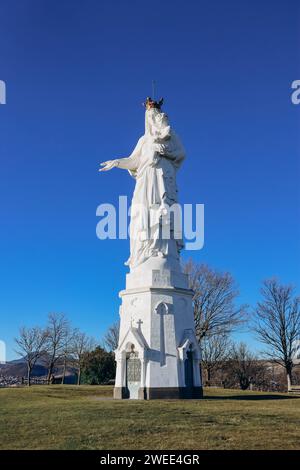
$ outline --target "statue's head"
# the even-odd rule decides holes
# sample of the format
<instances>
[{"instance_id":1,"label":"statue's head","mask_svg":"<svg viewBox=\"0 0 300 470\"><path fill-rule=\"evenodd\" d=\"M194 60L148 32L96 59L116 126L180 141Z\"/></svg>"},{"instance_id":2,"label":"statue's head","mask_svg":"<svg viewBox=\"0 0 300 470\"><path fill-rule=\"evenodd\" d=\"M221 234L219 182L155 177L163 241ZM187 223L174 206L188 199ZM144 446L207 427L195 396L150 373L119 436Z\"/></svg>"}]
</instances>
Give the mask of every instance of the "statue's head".
<instances>
[{"instance_id":1,"label":"statue's head","mask_svg":"<svg viewBox=\"0 0 300 470\"><path fill-rule=\"evenodd\" d=\"M163 98L159 98L161 99L158 101L153 100L151 97L147 97L145 102L142 104L145 106L146 110L154 109L161 110L161 107L163 103Z\"/></svg>"},{"instance_id":2,"label":"statue's head","mask_svg":"<svg viewBox=\"0 0 300 470\"><path fill-rule=\"evenodd\" d=\"M146 109L145 118L145 130L146 134L156 135L169 125L168 118L167 114L162 111L161 107L163 103L163 99L162 98L157 102L151 99L152 98L148 98L144 104Z\"/></svg>"}]
</instances>

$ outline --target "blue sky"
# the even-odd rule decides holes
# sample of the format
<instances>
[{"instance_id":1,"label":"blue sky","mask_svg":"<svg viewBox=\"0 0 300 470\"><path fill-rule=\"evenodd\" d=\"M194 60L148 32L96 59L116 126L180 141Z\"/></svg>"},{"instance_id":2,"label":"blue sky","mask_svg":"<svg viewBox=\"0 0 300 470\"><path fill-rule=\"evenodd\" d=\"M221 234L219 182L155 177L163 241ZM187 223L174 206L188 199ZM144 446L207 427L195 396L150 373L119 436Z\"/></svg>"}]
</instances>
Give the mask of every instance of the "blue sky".
<instances>
[{"instance_id":1,"label":"blue sky","mask_svg":"<svg viewBox=\"0 0 300 470\"><path fill-rule=\"evenodd\" d=\"M75 325L99 339L110 323L118 318L118 292L124 287L129 241L101 241L96 238L96 207L102 202L117 203L119 194L131 196L134 182L124 170L98 174L99 162L130 153L144 129L144 111L140 103L151 93L151 79L157 80L157 94L165 97L165 108L187 151L187 158L178 176L181 203L205 203L205 245L202 251L183 254L222 270L229 270L239 283L241 294L240 301L255 304L263 278L278 275L283 282L292 282L299 287L300 261L299 127L300 107L291 103L291 82L300 78L299 44L300 34L299 4L296 0L268 1L251 0L205 1L154 1L2 0L0 7L0 78L7 84L7 105L0 105L0 193L1 215L0 250L0 305L1 323L0 338L8 344L8 359L14 358L13 339L20 325L44 324L49 311L65 312ZM246 334L247 341L256 347L250 334Z\"/></svg>"}]
</instances>

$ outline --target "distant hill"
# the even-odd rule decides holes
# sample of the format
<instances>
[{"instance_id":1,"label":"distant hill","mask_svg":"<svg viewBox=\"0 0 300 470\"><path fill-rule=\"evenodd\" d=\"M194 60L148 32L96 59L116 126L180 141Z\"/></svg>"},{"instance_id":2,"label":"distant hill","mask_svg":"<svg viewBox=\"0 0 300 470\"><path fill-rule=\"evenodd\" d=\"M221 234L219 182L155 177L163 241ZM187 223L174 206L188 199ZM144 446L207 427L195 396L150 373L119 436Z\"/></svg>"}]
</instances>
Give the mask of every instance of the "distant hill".
<instances>
[{"instance_id":1,"label":"distant hill","mask_svg":"<svg viewBox=\"0 0 300 470\"><path fill-rule=\"evenodd\" d=\"M18 377L27 377L27 367L26 358L22 358L6 362L5 364L0 364L0 375L7 377L11 376ZM45 364L46 364L46 359L45 355L38 359L33 369L32 374L33 377L41 377L47 375L48 370ZM66 378L69 378L65 381L71 382L75 381L76 373L76 369L72 367L67 367L66 374ZM58 363L54 370L54 375L57 377L61 376L63 368L61 362Z\"/></svg>"},{"instance_id":2,"label":"distant hill","mask_svg":"<svg viewBox=\"0 0 300 470\"><path fill-rule=\"evenodd\" d=\"M21 359L7 362L6 364L0 364L0 375L5 376L7 376L26 377L27 373L27 367L26 360L23 358ZM35 376L42 376L47 374L47 368L43 365L38 363L34 366L32 375Z\"/></svg>"}]
</instances>

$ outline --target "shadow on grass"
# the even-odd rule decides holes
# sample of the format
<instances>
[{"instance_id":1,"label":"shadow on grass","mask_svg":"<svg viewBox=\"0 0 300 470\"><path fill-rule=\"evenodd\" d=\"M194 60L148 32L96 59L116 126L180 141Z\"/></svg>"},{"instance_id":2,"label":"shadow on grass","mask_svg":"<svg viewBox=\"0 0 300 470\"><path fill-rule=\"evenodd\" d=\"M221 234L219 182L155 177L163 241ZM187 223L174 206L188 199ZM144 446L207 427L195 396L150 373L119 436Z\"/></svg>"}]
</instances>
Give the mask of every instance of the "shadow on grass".
<instances>
[{"instance_id":1,"label":"shadow on grass","mask_svg":"<svg viewBox=\"0 0 300 470\"><path fill-rule=\"evenodd\" d=\"M300 397L300 396L280 395L275 394L265 395L256 394L236 395L228 395L220 396L222 395L214 396L205 396L205 393L203 397L203 398L207 400L234 400L255 401L277 400L280 400L299 399Z\"/></svg>"}]
</instances>

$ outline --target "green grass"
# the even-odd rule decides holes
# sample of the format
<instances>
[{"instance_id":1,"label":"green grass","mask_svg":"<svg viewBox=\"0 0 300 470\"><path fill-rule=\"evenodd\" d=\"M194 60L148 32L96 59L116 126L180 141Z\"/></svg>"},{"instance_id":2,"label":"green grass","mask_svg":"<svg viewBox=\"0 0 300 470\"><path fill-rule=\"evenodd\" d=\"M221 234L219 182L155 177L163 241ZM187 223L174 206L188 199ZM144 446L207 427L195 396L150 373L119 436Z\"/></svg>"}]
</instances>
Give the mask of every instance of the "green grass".
<instances>
[{"instance_id":1,"label":"green grass","mask_svg":"<svg viewBox=\"0 0 300 470\"><path fill-rule=\"evenodd\" d=\"M300 398L289 397L285 394L273 394L216 389L205 390L205 400L179 400L155 401L111 400L112 387L89 386L34 386L29 389L25 388L11 389L0 389L0 421L1 449L142 449L146 450L181 449L300 449Z\"/></svg>"}]
</instances>

